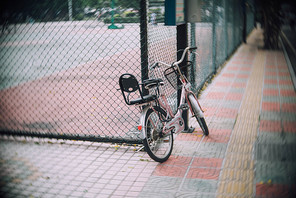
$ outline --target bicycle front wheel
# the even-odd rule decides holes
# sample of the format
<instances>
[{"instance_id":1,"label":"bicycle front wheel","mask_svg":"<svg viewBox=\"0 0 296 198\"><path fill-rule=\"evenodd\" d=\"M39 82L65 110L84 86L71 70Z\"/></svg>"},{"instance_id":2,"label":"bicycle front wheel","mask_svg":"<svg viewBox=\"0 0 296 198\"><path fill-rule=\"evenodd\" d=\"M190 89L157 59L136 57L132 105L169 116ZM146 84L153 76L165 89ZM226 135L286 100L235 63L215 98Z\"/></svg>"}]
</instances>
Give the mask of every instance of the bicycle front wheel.
<instances>
[{"instance_id":1,"label":"bicycle front wheel","mask_svg":"<svg viewBox=\"0 0 296 198\"><path fill-rule=\"evenodd\" d=\"M190 103L193 111L194 116L196 119L202 130L204 135L207 136L209 135L209 131L207 125L203 116L201 112L202 112L198 103L196 99L193 94L190 94L188 97Z\"/></svg>"},{"instance_id":2,"label":"bicycle front wheel","mask_svg":"<svg viewBox=\"0 0 296 198\"><path fill-rule=\"evenodd\" d=\"M154 160L158 162L164 162L170 157L173 147L173 135L171 131L168 135L164 135L162 131L164 126L161 120L164 120L166 118L166 114L164 110L158 107L154 107L153 106L154 110L151 108L147 111L145 119L145 138L143 141L144 146L149 156ZM161 119L160 118L161 115Z\"/></svg>"}]
</instances>

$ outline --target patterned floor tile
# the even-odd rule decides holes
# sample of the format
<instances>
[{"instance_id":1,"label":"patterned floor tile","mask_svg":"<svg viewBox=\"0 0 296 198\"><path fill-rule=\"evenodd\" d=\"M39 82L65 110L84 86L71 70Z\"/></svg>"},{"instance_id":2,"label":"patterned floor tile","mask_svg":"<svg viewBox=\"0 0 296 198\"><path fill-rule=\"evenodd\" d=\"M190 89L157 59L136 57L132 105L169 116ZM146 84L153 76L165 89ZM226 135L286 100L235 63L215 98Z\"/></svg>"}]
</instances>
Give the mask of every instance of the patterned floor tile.
<instances>
[{"instance_id":1,"label":"patterned floor tile","mask_svg":"<svg viewBox=\"0 0 296 198\"><path fill-rule=\"evenodd\" d=\"M264 120L260 120L260 126L259 131L270 132L281 132L282 130L281 126L281 122L279 121Z\"/></svg>"},{"instance_id":2,"label":"patterned floor tile","mask_svg":"<svg viewBox=\"0 0 296 198\"><path fill-rule=\"evenodd\" d=\"M266 89L266 87L263 91L263 96L278 96L279 94L279 93L278 89Z\"/></svg>"},{"instance_id":3,"label":"patterned floor tile","mask_svg":"<svg viewBox=\"0 0 296 198\"><path fill-rule=\"evenodd\" d=\"M186 179L181 189L181 192L202 192L211 193L215 193L217 189L217 182L216 180L212 180L194 179Z\"/></svg>"},{"instance_id":4,"label":"patterned floor tile","mask_svg":"<svg viewBox=\"0 0 296 198\"><path fill-rule=\"evenodd\" d=\"M278 102L262 102L262 107L261 105L262 111L274 111L279 112L280 110L280 103Z\"/></svg>"},{"instance_id":5,"label":"patterned floor tile","mask_svg":"<svg viewBox=\"0 0 296 198\"><path fill-rule=\"evenodd\" d=\"M289 121L284 121L283 124L283 128L285 132L296 133L296 121L292 121L288 122Z\"/></svg>"},{"instance_id":6,"label":"patterned floor tile","mask_svg":"<svg viewBox=\"0 0 296 198\"><path fill-rule=\"evenodd\" d=\"M154 176L158 176L173 177L177 177L182 178L184 177L187 170L187 167L183 166L172 166L160 165L158 166L157 166L153 174Z\"/></svg>"},{"instance_id":7,"label":"patterned floor tile","mask_svg":"<svg viewBox=\"0 0 296 198\"><path fill-rule=\"evenodd\" d=\"M197 179L214 180L218 180L220 173L220 169L206 168L191 167L187 175L187 178L192 179Z\"/></svg>"},{"instance_id":8,"label":"patterned floor tile","mask_svg":"<svg viewBox=\"0 0 296 198\"><path fill-rule=\"evenodd\" d=\"M281 89L280 91L280 95L284 97L289 96L287 97L291 96L295 97L296 95L295 90L285 89Z\"/></svg>"},{"instance_id":9,"label":"patterned floor tile","mask_svg":"<svg viewBox=\"0 0 296 198\"><path fill-rule=\"evenodd\" d=\"M192 164L192 167L199 167L216 168L221 168L223 160L222 158L194 158L194 160Z\"/></svg>"}]
</instances>

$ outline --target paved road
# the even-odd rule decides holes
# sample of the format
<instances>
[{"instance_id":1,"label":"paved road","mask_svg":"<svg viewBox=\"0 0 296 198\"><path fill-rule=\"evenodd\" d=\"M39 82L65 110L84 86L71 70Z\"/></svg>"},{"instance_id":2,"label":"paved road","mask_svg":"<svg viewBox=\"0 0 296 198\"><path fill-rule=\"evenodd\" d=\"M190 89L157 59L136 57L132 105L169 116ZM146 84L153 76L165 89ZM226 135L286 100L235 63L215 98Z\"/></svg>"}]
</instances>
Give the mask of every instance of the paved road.
<instances>
[{"instance_id":1,"label":"paved road","mask_svg":"<svg viewBox=\"0 0 296 198\"><path fill-rule=\"evenodd\" d=\"M5 34L0 37L0 73L1 85L0 89L17 85L21 83L33 80L60 71L79 66L79 65L94 61L103 57L109 57L115 54L121 53L135 48L139 49L139 25L127 25L123 30L109 30L106 25L102 24L97 21L88 21L72 23L67 22L45 23L40 23L23 25L19 25L15 34Z\"/></svg>"}]
</instances>

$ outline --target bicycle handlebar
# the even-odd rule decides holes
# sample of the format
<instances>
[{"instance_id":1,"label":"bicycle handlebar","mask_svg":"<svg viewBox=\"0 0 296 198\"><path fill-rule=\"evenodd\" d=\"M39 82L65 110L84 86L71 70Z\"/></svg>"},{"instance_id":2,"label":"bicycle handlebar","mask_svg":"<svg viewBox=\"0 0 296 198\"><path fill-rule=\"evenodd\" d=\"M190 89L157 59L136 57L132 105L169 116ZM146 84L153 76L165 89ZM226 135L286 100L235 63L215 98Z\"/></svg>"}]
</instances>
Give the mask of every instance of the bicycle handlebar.
<instances>
[{"instance_id":1,"label":"bicycle handlebar","mask_svg":"<svg viewBox=\"0 0 296 198\"><path fill-rule=\"evenodd\" d=\"M183 62L184 59L186 54L189 50L193 50L198 48L196 47L186 47L183 52L182 56L179 61L173 63L172 65L174 66L178 65Z\"/></svg>"},{"instance_id":2,"label":"bicycle handlebar","mask_svg":"<svg viewBox=\"0 0 296 198\"><path fill-rule=\"evenodd\" d=\"M183 52L182 56L179 61L175 62L170 65L166 63L159 61L154 64L150 67L150 69L154 69L155 67L159 67L159 63L169 66L174 66L178 65L183 62L183 61L185 57L187 52L193 50L197 49L197 47L186 47Z\"/></svg>"}]
</instances>

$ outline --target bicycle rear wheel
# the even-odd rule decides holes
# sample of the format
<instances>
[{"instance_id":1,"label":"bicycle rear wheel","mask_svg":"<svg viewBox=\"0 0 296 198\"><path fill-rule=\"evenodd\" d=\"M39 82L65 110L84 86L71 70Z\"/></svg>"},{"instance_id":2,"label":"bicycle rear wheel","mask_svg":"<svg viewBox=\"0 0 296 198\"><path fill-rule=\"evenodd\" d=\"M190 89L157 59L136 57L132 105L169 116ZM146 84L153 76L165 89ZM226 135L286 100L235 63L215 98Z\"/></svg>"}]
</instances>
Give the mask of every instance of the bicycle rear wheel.
<instances>
[{"instance_id":1,"label":"bicycle rear wheel","mask_svg":"<svg viewBox=\"0 0 296 198\"><path fill-rule=\"evenodd\" d=\"M194 116L196 119L202 130L204 135L207 136L209 135L209 131L207 125L203 116L201 112L202 112L198 103L193 94L189 94L188 98L192 108Z\"/></svg>"},{"instance_id":2,"label":"bicycle rear wheel","mask_svg":"<svg viewBox=\"0 0 296 198\"><path fill-rule=\"evenodd\" d=\"M155 109L149 108L148 110L145 117L145 128L144 130L146 138L143 141L144 146L149 156L154 160L158 162L163 162L167 160L171 154L173 147L173 135L171 132L168 134L164 136L162 132L162 130L164 126L159 116L161 116L163 121L164 118L165 120L166 115L165 111L162 109L158 107L152 107Z\"/></svg>"}]
</instances>

